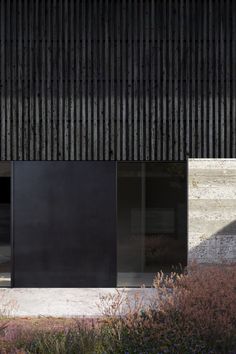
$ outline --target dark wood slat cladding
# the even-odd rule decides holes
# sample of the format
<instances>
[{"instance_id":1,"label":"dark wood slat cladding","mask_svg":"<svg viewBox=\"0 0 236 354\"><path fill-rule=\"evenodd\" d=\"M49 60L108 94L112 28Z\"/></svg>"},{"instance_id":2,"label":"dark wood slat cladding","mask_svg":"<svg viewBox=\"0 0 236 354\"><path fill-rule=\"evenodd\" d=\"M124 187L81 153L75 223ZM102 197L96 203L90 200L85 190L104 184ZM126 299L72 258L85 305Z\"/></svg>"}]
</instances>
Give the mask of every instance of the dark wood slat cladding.
<instances>
[{"instance_id":1,"label":"dark wood slat cladding","mask_svg":"<svg viewBox=\"0 0 236 354\"><path fill-rule=\"evenodd\" d=\"M235 0L39 0L0 0L0 154L2 160L184 160L188 157L236 157L236 5Z\"/></svg>"}]
</instances>

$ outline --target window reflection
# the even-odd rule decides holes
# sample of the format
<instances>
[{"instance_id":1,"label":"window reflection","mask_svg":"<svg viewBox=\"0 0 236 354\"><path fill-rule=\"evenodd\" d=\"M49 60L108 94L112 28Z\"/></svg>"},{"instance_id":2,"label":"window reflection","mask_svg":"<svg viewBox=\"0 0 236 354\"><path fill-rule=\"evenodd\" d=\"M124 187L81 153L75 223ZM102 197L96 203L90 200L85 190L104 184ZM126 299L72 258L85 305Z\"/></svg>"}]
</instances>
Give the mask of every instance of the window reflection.
<instances>
[{"instance_id":1,"label":"window reflection","mask_svg":"<svg viewBox=\"0 0 236 354\"><path fill-rule=\"evenodd\" d=\"M157 271L162 270L167 273L177 266L186 264L187 250L187 227L186 194L186 165L183 163L155 163L118 163L118 189L117 193L118 205L118 286L130 286L151 285L154 276Z\"/></svg>"}]
</instances>

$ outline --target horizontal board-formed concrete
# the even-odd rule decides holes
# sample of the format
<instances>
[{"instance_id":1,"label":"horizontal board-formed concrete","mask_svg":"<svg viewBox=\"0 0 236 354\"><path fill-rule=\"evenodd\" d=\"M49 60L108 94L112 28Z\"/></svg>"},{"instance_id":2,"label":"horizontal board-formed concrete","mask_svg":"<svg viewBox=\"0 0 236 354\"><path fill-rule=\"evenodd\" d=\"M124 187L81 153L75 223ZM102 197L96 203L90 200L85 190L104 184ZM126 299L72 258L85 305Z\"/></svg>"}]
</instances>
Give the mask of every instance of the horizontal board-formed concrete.
<instances>
[{"instance_id":1,"label":"horizontal board-formed concrete","mask_svg":"<svg viewBox=\"0 0 236 354\"><path fill-rule=\"evenodd\" d=\"M236 159L189 159L188 162L188 261L194 260L200 263L209 263L236 262Z\"/></svg>"}]
</instances>

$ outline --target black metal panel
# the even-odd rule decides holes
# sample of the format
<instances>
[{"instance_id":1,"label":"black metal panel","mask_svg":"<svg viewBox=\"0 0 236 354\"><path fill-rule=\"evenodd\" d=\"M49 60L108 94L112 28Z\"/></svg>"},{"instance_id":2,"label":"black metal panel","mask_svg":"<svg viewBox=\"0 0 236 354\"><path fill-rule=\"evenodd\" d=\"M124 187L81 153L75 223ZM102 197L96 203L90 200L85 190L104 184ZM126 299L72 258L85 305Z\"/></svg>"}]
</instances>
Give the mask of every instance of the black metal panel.
<instances>
[{"instance_id":1,"label":"black metal panel","mask_svg":"<svg viewBox=\"0 0 236 354\"><path fill-rule=\"evenodd\" d=\"M116 286L116 169L115 162L14 162L13 181L13 228L14 248L13 252L14 266L13 286L18 287L111 287Z\"/></svg>"},{"instance_id":2,"label":"black metal panel","mask_svg":"<svg viewBox=\"0 0 236 354\"><path fill-rule=\"evenodd\" d=\"M0 81L0 120L0 155L1 159L29 160L184 160L188 157L236 157L236 0L35 0L0 0Z\"/></svg>"}]
</instances>

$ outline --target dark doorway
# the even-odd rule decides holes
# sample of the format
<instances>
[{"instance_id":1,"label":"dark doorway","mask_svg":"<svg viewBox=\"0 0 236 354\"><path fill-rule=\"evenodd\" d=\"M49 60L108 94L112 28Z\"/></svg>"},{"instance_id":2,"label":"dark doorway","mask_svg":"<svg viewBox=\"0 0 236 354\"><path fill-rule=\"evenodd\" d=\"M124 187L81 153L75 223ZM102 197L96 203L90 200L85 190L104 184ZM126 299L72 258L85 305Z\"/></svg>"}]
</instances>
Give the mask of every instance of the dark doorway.
<instances>
[{"instance_id":1,"label":"dark doorway","mask_svg":"<svg viewBox=\"0 0 236 354\"><path fill-rule=\"evenodd\" d=\"M0 286L7 287L11 285L11 162L0 162Z\"/></svg>"},{"instance_id":2,"label":"dark doorway","mask_svg":"<svg viewBox=\"0 0 236 354\"><path fill-rule=\"evenodd\" d=\"M116 162L31 162L14 162L13 184L14 188L13 198L14 228L14 274L13 285L18 287L116 287Z\"/></svg>"},{"instance_id":3,"label":"dark doorway","mask_svg":"<svg viewBox=\"0 0 236 354\"><path fill-rule=\"evenodd\" d=\"M156 272L160 270L167 272L173 270L173 267L185 266L187 261L187 172L185 163L169 163L137 162L125 163L118 163L118 191L117 195L118 205L118 286L130 286L151 285Z\"/></svg>"}]
</instances>

